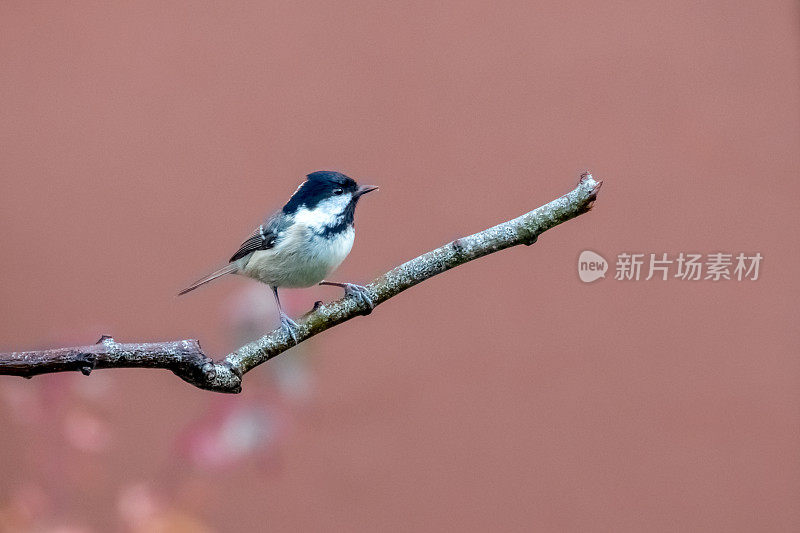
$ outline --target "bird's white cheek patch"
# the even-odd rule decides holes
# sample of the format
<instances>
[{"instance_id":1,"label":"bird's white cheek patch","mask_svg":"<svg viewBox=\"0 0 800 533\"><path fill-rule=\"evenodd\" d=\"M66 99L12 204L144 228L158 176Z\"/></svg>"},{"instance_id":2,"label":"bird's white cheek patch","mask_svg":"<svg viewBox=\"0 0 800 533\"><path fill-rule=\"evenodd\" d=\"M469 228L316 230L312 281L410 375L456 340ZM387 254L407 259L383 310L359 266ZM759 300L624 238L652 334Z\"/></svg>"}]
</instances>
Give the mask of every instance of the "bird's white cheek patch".
<instances>
[{"instance_id":1,"label":"bird's white cheek patch","mask_svg":"<svg viewBox=\"0 0 800 533\"><path fill-rule=\"evenodd\" d=\"M326 199L310 210L305 207L299 208L295 214L295 221L307 226L313 230L318 231L326 227L335 225L352 199L352 195L348 193Z\"/></svg>"}]
</instances>

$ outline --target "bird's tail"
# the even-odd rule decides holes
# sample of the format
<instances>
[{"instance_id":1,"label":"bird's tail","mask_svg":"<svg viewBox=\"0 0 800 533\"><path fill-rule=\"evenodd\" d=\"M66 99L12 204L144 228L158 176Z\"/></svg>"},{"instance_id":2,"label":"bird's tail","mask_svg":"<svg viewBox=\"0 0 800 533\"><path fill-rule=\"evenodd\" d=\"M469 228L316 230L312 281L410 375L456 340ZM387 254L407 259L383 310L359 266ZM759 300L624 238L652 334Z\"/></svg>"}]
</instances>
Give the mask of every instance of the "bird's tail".
<instances>
[{"instance_id":1,"label":"bird's tail","mask_svg":"<svg viewBox=\"0 0 800 533\"><path fill-rule=\"evenodd\" d=\"M211 281L226 274L237 272L238 268L235 263L232 263L208 275L197 281L188 287L179 292L178 295L182 295L187 293L197 288L202 285Z\"/></svg>"}]
</instances>

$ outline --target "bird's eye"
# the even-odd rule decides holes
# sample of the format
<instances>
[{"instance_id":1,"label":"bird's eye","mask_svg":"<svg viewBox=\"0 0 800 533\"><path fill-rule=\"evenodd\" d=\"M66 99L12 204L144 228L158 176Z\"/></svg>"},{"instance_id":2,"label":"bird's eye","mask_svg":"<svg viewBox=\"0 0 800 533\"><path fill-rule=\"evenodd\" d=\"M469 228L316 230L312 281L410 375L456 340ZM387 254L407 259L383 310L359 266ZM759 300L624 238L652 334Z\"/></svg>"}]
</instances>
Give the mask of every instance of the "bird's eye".
<instances>
[{"instance_id":1,"label":"bird's eye","mask_svg":"<svg viewBox=\"0 0 800 533\"><path fill-rule=\"evenodd\" d=\"M343 189L341 188L336 188L333 190L333 194L337 195L341 195L343 193Z\"/></svg>"}]
</instances>

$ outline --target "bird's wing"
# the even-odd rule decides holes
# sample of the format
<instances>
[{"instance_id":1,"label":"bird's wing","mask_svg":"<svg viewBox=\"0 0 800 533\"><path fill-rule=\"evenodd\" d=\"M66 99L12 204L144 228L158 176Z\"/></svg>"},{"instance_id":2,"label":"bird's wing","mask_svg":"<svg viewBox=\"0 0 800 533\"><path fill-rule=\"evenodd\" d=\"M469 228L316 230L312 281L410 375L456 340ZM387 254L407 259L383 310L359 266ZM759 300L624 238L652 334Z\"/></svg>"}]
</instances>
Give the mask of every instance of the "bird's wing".
<instances>
[{"instance_id":1,"label":"bird's wing","mask_svg":"<svg viewBox=\"0 0 800 533\"><path fill-rule=\"evenodd\" d=\"M257 227L254 231L242 244L236 253L231 257L230 262L233 262L248 255L253 252L260 250L268 250L274 246L277 236L276 219L273 217L263 224Z\"/></svg>"}]
</instances>

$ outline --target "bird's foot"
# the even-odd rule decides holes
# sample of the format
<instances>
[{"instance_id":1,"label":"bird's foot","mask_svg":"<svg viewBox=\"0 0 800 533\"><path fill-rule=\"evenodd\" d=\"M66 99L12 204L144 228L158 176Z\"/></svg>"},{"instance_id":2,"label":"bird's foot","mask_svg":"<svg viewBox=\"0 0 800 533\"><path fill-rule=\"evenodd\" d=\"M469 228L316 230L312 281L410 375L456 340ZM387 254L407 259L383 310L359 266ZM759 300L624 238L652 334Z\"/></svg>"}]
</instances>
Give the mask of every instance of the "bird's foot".
<instances>
[{"instance_id":1,"label":"bird's foot","mask_svg":"<svg viewBox=\"0 0 800 533\"><path fill-rule=\"evenodd\" d=\"M282 312L281 311L280 316L281 328L291 339L295 345L298 343L297 339L299 326L296 322L292 320L289 316Z\"/></svg>"},{"instance_id":2,"label":"bird's foot","mask_svg":"<svg viewBox=\"0 0 800 533\"><path fill-rule=\"evenodd\" d=\"M364 315L370 314L374 308L374 304L366 287L360 285L348 283L344 283L343 286L345 294L354 298L358 301L363 303L368 308L364 311Z\"/></svg>"}]
</instances>

